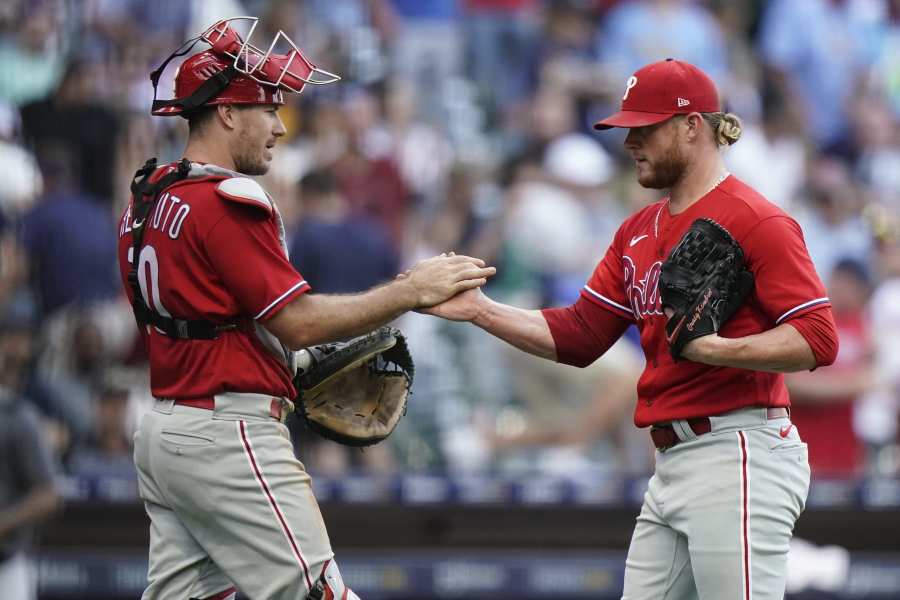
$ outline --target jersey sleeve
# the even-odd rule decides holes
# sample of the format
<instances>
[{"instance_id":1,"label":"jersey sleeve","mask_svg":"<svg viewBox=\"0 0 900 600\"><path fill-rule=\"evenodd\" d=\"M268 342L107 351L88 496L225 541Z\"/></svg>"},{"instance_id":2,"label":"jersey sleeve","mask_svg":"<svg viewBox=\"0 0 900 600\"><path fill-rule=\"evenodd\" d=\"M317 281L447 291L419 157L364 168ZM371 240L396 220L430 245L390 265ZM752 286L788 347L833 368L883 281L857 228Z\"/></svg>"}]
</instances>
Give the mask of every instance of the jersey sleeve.
<instances>
[{"instance_id":1,"label":"jersey sleeve","mask_svg":"<svg viewBox=\"0 0 900 600\"><path fill-rule=\"evenodd\" d=\"M750 231L744 242L744 250L748 258L749 266L755 277L755 294L763 313L777 325L811 311L831 306L824 287L817 274L805 244L800 226L785 214L766 218Z\"/></svg>"},{"instance_id":2,"label":"jersey sleeve","mask_svg":"<svg viewBox=\"0 0 900 600\"><path fill-rule=\"evenodd\" d=\"M816 359L816 368L833 364L837 357L839 346L839 340L835 323L830 310L818 310L805 313L796 318L789 320L788 323L800 333L810 347Z\"/></svg>"},{"instance_id":3,"label":"jersey sleeve","mask_svg":"<svg viewBox=\"0 0 900 600\"><path fill-rule=\"evenodd\" d=\"M548 325L556 348L557 362L564 364L581 367L588 366L605 353L621 336L629 326L630 320L625 319L610 311L604 309L582 296L572 305L567 307L543 309L542 313Z\"/></svg>"},{"instance_id":4,"label":"jersey sleeve","mask_svg":"<svg viewBox=\"0 0 900 600\"><path fill-rule=\"evenodd\" d=\"M272 317L293 299L310 289L309 285L289 261L281 245L276 216L252 208L236 205L226 207L224 216L211 228L205 239L205 245L209 259L229 291L248 314L260 322Z\"/></svg>"},{"instance_id":5,"label":"jersey sleeve","mask_svg":"<svg viewBox=\"0 0 900 600\"><path fill-rule=\"evenodd\" d=\"M627 264L623 262L621 249L622 243L623 230L621 227L617 232L603 259L599 262L589 280L581 292L581 297L612 312L616 315L632 321L634 320L634 314L625 292L625 271Z\"/></svg>"}]
</instances>

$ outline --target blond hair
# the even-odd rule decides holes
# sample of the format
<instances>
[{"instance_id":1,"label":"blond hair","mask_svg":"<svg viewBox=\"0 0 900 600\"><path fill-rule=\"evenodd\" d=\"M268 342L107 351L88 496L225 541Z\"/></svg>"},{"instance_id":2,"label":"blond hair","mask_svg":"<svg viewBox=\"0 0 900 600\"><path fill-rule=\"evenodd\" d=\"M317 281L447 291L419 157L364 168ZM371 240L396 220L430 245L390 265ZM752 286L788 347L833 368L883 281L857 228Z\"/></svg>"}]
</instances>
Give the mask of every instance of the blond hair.
<instances>
[{"instance_id":1,"label":"blond hair","mask_svg":"<svg viewBox=\"0 0 900 600\"><path fill-rule=\"evenodd\" d=\"M739 139L742 133L742 123L739 117L732 113L714 112L710 113L701 113L702 117L712 128L715 141L719 146L732 145Z\"/></svg>"}]
</instances>

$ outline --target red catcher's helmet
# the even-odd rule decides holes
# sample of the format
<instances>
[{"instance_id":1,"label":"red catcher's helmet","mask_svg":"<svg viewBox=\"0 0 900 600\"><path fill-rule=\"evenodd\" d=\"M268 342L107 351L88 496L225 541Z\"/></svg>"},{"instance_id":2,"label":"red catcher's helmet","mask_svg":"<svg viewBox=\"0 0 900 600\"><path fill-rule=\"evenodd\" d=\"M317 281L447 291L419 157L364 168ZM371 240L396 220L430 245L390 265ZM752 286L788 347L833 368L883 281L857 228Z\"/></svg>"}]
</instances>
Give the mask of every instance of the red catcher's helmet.
<instances>
[{"instance_id":1,"label":"red catcher's helmet","mask_svg":"<svg viewBox=\"0 0 900 600\"><path fill-rule=\"evenodd\" d=\"M254 17L236 17L218 22L197 37L187 41L150 75L155 90L152 114L159 116L186 115L199 107L221 104L284 104L283 91L300 93L306 84L322 85L340 80L338 76L318 68L305 58L302 52L283 31L278 31L266 52L248 43L259 21ZM212 47L187 59L178 69L175 79L175 98L171 100L156 100L156 91L160 75L170 61L191 51L196 43L202 40ZM230 25L233 21L250 21L250 27L246 42ZM288 45L288 53L278 55L272 51L279 42ZM324 75L326 79L313 79L313 75Z\"/></svg>"}]
</instances>

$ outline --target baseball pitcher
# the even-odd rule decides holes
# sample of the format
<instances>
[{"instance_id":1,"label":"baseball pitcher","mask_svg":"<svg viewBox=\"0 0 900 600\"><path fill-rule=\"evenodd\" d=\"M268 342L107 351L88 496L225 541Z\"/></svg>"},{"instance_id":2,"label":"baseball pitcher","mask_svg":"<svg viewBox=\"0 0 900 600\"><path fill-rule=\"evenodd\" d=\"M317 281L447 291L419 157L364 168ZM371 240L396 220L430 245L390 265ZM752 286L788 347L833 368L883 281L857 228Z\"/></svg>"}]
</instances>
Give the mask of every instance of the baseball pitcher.
<instances>
[{"instance_id":1,"label":"baseball pitcher","mask_svg":"<svg viewBox=\"0 0 900 600\"><path fill-rule=\"evenodd\" d=\"M583 367L600 357L633 323L638 329L647 364L637 388L636 426L648 428L657 451L656 464L627 555L624 600L774 600L783 598L787 552L794 525L804 507L809 485L807 450L790 418L790 401L781 374L830 364L836 357L837 341L829 300L809 258L800 228L793 219L725 170L720 148L739 140L740 119L722 111L716 87L707 75L691 64L670 59L645 66L628 79L620 111L595 125L596 129L628 128L624 147L633 160L641 186L668 190L667 197L636 212L622 224L575 305L533 312L494 302L476 289L426 311L449 319L469 321L525 351L552 360Z\"/></svg>"}]
</instances>

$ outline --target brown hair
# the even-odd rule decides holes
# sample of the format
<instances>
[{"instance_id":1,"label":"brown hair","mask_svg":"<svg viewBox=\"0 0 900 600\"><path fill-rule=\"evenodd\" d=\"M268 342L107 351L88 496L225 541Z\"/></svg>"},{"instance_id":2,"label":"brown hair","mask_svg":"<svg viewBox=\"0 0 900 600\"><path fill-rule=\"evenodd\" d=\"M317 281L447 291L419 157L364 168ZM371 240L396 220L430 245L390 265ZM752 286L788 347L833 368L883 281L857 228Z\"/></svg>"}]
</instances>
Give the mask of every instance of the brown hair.
<instances>
[{"instance_id":1,"label":"brown hair","mask_svg":"<svg viewBox=\"0 0 900 600\"><path fill-rule=\"evenodd\" d=\"M716 143L720 146L731 145L738 141L742 133L742 123L739 117L732 113L715 112L711 113L700 113L704 119L712 128Z\"/></svg>"}]
</instances>

